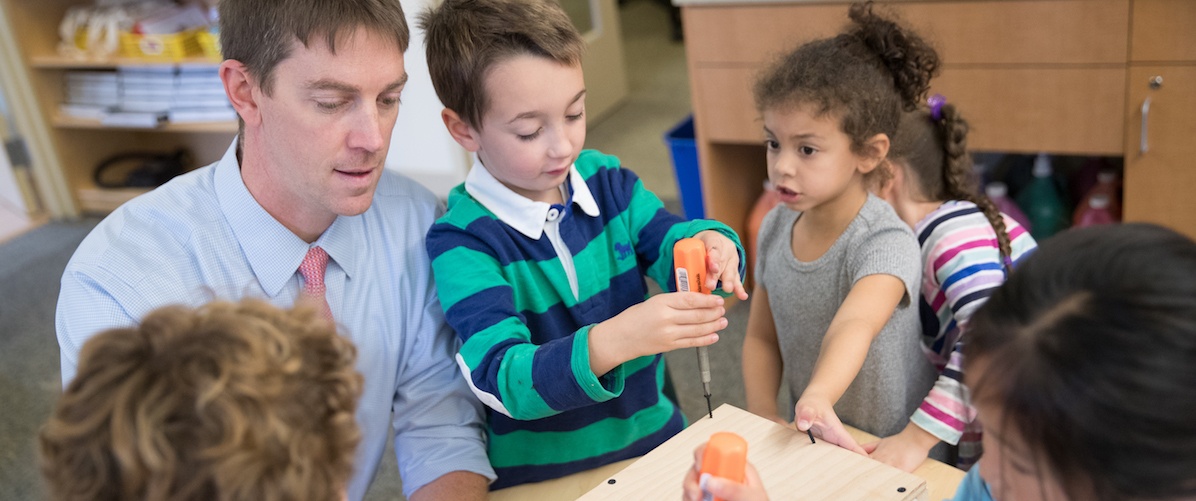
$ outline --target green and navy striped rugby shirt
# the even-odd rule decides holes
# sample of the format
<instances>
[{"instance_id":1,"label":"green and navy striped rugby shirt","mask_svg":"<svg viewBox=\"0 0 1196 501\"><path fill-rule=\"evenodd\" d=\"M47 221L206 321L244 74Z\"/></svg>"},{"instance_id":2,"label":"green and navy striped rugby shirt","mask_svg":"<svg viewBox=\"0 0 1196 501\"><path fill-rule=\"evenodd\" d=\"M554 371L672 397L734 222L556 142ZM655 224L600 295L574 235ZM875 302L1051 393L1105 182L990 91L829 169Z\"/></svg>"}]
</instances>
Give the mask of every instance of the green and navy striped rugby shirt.
<instances>
[{"instance_id":1,"label":"green and navy striped rugby shirt","mask_svg":"<svg viewBox=\"0 0 1196 501\"><path fill-rule=\"evenodd\" d=\"M629 170L620 167L618 158L587 149L575 160L573 176L580 174L600 209L593 218L571 203L565 205L559 229L576 269L578 293L575 299L566 273L549 238L532 239L505 223L460 185L450 193L447 213L429 230L427 246L446 319L463 341L457 361L474 391L487 406L489 457L498 477L492 489L555 478L644 454L685 427L679 408L662 394L665 368L661 354L633 359L597 378L589 366L588 334L591 327L646 299L648 290L644 277L651 277L665 290L676 290L672 278L672 245L678 240L711 229L726 235L743 251L736 234L723 223L703 220L687 221L666 211L661 201Z\"/></svg>"}]
</instances>

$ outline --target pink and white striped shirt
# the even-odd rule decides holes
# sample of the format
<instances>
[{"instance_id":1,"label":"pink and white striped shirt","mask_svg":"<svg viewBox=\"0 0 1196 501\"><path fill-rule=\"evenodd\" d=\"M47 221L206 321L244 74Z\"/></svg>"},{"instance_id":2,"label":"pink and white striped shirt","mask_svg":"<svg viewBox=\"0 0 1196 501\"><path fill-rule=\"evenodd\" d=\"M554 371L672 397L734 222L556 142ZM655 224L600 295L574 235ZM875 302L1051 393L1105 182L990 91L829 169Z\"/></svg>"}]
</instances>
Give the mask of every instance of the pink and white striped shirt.
<instances>
[{"instance_id":1,"label":"pink and white striped shirt","mask_svg":"<svg viewBox=\"0 0 1196 501\"><path fill-rule=\"evenodd\" d=\"M915 424L944 441L959 446L959 467L967 469L981 454L979 426L970 426L976 414L970 404L962 373L964 334L968 320L1006 278L1006 271L1000 255L996 233L982 211L973 202L948 200L914 226L921 250L923 266L921 311L924 347L927 355L940 374L933 388L911 418ZM1038 246L1028 231L1009 216L1002 214L1011 243L1011 262L1015 266Z\"/></svg>"}]
</instances>

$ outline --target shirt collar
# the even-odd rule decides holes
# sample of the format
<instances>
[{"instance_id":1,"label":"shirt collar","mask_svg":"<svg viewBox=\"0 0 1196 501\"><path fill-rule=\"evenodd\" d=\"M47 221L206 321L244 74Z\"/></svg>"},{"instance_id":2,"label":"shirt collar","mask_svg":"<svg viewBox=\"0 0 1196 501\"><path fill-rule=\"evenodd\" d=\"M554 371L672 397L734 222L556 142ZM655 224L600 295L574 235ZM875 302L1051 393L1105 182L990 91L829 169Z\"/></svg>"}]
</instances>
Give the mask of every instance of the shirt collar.
<instances>
[{"instance_id":1,"label":"shirt collar","mask_svg":"<svg viewBox=\"0 0 1196 501\"><path fill-rule=\"evenodd\" d=\"M276 297L291 279L311 246L318 245L325 249L331 259L351 277L356 263L353 246L360 228L354 221L362 216L338 217L313 245L306 243L268 213L252 196L242 179L237 153L238 142L235 137L228 150L215 166L214 181L217 201L258 281L269 296Z\"/></svg>"},{"instance_id":2,"label":"shirt collar","mask_svg":"<svg viewBox=\"0 0 1196 501\"><path fill-rule=\"evenodd\" d=\"M500 182L482 165L480 160L476 159L465 181L465 188L468 193L505 223L531 239L538 240L543 234L551 204L531 200L515 192ZM581 208L587 216L596 217L600 215L598 206L587 184L578 171L575 165L571 165L568 180L572 192L571 203Z\"/></svg>"}]
</instances>

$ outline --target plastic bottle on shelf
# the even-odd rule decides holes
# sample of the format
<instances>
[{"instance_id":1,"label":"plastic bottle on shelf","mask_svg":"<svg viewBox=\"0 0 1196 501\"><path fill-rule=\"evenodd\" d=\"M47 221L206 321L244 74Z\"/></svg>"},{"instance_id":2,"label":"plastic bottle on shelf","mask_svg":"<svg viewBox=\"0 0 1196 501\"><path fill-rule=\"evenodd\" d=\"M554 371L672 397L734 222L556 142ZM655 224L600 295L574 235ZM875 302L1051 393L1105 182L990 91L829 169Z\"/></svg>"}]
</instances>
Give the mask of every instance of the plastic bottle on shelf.
<instances>
[{"instance_id":1,"label":"plastic bottle on shelf","mask_svg":"<svg viewBox=\"0 0 1196 501\"><path fill-rule=\"evenodd\" d=\"M1117 222L1110 210L1111 201L1109 196L1102 193L1096 193L1087 198L1086 203L1077 212L1075 222L1075 227L1084 227L1105 224L1112 224Z\"/></svg>"},{"instance_id":2,"label":"plastic bottle on shelf","mask_svg":"<svg viewBox=\"0 0 1196 501\"><path fill-rule=\"evenodd\" d=\"M1031 233L1035 239L1040 242L1066 228L1069 222L1069 218L1053 178L1053 170L1049 156L1044 153L1040 153L1035 160L1032 172L1033 180L1020 192L1016 198L1017 203L1026 214L1031 224Z\"/></svg>"},{"instance_id":3,"label":"plastic bottle on shelf","mask_svg":"<svg viewBox=\"0 0 1196 501\"><path fill-rule=\"evenodd\" d=\"M1121 221L1121 214L1120 193L1121 189L1119 177L1116 172L1107 169L1100 171L1097 175L1095 184L1084 194L1084 198L1078 203L1073 218L1073 224L1078 226L1082 215L1088 208L1093 197L1100 195L1106 199L1107 211L1115 221Z\"/></svg>"},{"instance_id":4,"label":"plastic bottle on shelf","mask_svg":"<svg viewBox=\"0 0 1196 501\"><path fill-rule=\"evenodd\" d=\"M1028 217L1008 195L1008 189L1004 182L989 182L985 187L985 194L989 198L999 211L1010 217L1019 223L1028 231L1032 230L1032 225Z\"/></svg>"}]
</instances>

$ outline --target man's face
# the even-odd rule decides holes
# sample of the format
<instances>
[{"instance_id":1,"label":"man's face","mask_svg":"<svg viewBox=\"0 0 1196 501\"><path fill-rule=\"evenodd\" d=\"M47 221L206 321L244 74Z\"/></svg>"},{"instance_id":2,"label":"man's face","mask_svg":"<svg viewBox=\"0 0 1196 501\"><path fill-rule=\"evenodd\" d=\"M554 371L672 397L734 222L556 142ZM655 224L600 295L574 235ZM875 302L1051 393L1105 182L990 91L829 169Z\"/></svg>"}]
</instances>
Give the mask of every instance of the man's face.
<instances>
[{"instance_id":1,"label":"man's face","mask_svg":"<svg viewBox=\"0 0 1196 501\"><path fill-rule=\"evenodd\" d=\"M310 40L310 48L295 40L292 54L275 68L270 96L256 89L261 116L260 139L251 144L263 150L247 157L256 160L254 164L246 163L245 168L259 171L245 176L255 198L275 217L300 236L313 241L339 215L357 215L368 209L383 168L399 106L399 97L407 78L403 55L395 42L364 29L358 29L352 35L339 40L333 55L323 39Z\"/></svg>"}]
</instances>

